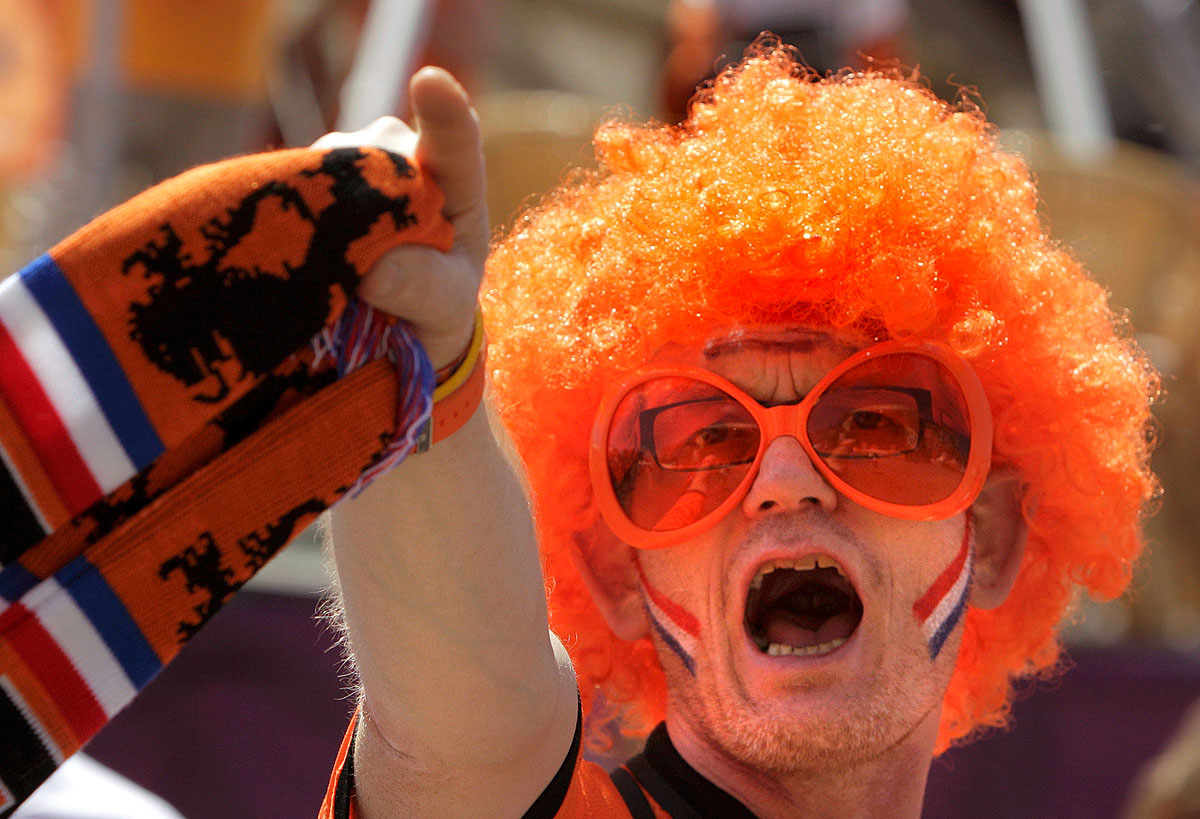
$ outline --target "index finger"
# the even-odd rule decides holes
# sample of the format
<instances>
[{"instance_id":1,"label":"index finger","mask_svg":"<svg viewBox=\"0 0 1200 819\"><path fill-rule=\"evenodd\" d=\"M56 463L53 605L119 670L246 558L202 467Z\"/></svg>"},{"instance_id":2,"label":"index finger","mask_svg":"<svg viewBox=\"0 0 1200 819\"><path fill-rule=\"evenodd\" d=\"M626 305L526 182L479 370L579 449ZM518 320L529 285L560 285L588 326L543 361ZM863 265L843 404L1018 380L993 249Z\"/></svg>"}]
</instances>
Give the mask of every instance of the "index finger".
<instances>
[{"instance_id":1,"label":"index finger","mask_svg":"<svg viewBox=\"0 0 1200 819\"><path fill-rule=\"evenodd\" d=\"M410 82L410 95L418 131L417 160L433 177L446 197L444 213L455 226L456 243L482 258L486 253L488 229L486 206L486 188L479 122L464 89L447 71L434 67L426 67L417 72Z\"/></svg>"}]
</instances>

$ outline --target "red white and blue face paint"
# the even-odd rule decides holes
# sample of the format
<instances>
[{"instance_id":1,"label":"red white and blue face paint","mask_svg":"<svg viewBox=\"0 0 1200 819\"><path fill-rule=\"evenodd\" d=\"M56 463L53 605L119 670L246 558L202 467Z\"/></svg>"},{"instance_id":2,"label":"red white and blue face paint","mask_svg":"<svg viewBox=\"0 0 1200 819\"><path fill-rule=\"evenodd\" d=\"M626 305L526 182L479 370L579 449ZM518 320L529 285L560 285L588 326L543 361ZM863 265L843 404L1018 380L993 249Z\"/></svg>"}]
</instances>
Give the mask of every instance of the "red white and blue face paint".
<instances>
[{"instance_id":1,"label":"red white and blue face paint","mask_svg":"<svg viewBox=\"0 0 1200 819\"><path fill-rule=\"evenodd\" d=\"M641 584L643 604L649 617L652 626L664 644L677 655L684 666L691 674L695 676L695 656L700 636L700 625L698 619L690 612L655 588L645 574L640 561L635 555L634 561Z\"/></svg>"},{"instance_id":2,"label":"red white and blue face paint","mask_svg":"<svg viewBox=\"0 0 1200 819\"><path fill-rule=\"evenodd\" d=\"M971 519L969 513L966 517L961 546L953 560L941 573L931 586L914 604L913 612L921 626L929 651L930 659L935 660L949 636L963 615L969 594L973 560L971 545Z\"/></svg>"}]
</instances>

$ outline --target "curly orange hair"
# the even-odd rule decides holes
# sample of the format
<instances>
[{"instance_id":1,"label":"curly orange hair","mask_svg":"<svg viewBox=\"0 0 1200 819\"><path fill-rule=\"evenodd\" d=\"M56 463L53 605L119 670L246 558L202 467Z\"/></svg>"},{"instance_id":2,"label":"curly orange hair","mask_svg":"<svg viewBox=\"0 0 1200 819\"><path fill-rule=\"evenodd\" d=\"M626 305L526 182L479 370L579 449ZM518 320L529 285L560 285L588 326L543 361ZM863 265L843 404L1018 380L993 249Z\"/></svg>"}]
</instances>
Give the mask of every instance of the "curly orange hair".
<instances>
[{"instance_id":1,"label":"curly orange hair","mask_svg":"<svg viewBox=\"0 0 1200 819\"><path fill-rule=\"evenodd\" d=\"M595 135L601 170L577 176L519 220L490 256L483 297L499 411L526 466L533 495L554 627L571 651L586 703L599 685L609 701L625 705L626 728L641 729L663 717L666 685L651 644L621 642L607 627L572 564L572 547L588 549L597 518L586 466L593 412L608 385L669 340L699 342L727 329L786 324L945 341L972 362L984 384L995 416L994 462L1018 469L1026 488L1027 549L1016 586L1004 606L992 611L970 609L955 671L945 701L937 752L982 728L1006 723L1012 679L1053 671L1060 652L1057 633L1078 584L1103 599L1124 591L1141 548L1138 518L1158 489L1148 465L1157 376L1096 284L1069 253L1049 240L1038 217L1036 191L1024 161L997 148L995 131L970 104L945 105L915 80L893 72L818 77L799 66L788 50L766 41L698 94L687 120L677 127L608 122Z\"/></svg>"}]
</instances>

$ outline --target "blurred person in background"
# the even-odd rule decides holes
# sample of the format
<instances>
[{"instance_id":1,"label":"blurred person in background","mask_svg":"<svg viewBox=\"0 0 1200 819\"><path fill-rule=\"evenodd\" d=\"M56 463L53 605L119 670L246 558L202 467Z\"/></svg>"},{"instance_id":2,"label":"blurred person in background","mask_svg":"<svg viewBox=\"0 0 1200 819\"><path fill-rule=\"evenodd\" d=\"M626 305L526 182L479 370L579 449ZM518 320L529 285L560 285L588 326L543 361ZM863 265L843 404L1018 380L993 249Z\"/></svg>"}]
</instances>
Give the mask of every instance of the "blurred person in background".
<instances>
[{"instance_id":1,"label":"blurred person in background","mask_svg":"<svg viewBox=\"0 0 1200 819\"><path fill-rule=\"evenodd\" d=\"M1200 819L1200 702L1196 702L1186 713L1176 734L1158 756L1147 763L1131 790L1129 804L1125 813L1126 819Z\"/></svg>"},{"instance_id":2,"label":"blurred person in background","mask_svg":"<svg viewBox=\"0 0 1200 819\"><path fill-rule=\"evenodd\" d=\"M5 227L3 246L13 269L101 212L151 184L200 163L232 154L262 149L270 132L267 80L279 24L275 0L211 0L200 7L163 0L50 0L33 4L3 4L0 9L21 47L9 51L19 56L24 84L7 86L22 93L24 120L14 126L7 148L32 141L37 152L24 151L16 216Z\"/></svg>"},{"instance_id":3,"label":"blurred person in background","mask_svg":"<svg viewBox=\"0 0 1200 819\"><path fill-rule=\"evenodd\" d=\"M769 30L787 44L797 48L803 61L820 73L849 66L864 67L872 61L883 62L906 56L905 28L908 15L908 0L669 0L666 33L668 51L663 70L661 93L664 117L672 123L684 119L688 102L699 84L736 59L761 32Z\"/></svg>"}]
</instances>

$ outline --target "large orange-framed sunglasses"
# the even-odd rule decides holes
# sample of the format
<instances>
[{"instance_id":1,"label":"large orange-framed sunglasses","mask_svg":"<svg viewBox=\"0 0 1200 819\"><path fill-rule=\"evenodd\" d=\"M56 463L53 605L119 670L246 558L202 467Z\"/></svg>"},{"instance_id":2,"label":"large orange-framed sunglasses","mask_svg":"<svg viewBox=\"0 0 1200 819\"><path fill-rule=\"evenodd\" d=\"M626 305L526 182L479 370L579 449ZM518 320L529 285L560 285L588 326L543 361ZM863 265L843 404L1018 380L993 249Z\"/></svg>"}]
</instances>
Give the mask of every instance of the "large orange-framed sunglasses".
<instances>
[{"instance_id":1,"label":"large orange-framed sunglasses","mask_svg":"<svg viewBox=\"0 0 1200 819\"><path fill-rule=\"evenodd\" d=\"M727 379L699 367L650 365L636 371L607 395L599 407L591 439L590 471L598 508L615 535L638 548L658 548L673 545L702 533L727 515L748 494L769 444L781 435L794 436L827 483L850 500L886 515L909 520L942 520L966 510L979 494L990 467L993 421L983 386L971 366L947 346L931 342L889 341L861 350L836 366L798 403L765 407Z\"/></svg>"}]
</instances>

